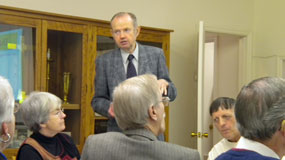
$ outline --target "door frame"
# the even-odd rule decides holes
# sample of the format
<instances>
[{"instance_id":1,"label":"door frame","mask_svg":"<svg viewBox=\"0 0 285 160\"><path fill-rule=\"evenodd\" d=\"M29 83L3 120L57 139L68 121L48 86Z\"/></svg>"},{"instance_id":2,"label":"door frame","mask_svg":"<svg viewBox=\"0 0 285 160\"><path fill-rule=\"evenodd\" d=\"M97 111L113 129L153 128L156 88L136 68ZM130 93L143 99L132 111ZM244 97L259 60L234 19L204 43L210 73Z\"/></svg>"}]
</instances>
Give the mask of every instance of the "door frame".
<instances>
[{"instance_id":1,"label":"door frame","mask_svg":"<svg viewBox=\"0 0 285 160\"><path fill-rule=\"evenodd\" d=\"M210 26L205 25L204 27L204 31L207 32L211 32L219 34L228 34L236 36L240 36L242 37L239 42L239 78L238 83L239 81L238 87L240 88L245 84L251 81L252 67L252 33L248 31L239 31L228 28L221 28Z\"/></svg>"}]
</instances>

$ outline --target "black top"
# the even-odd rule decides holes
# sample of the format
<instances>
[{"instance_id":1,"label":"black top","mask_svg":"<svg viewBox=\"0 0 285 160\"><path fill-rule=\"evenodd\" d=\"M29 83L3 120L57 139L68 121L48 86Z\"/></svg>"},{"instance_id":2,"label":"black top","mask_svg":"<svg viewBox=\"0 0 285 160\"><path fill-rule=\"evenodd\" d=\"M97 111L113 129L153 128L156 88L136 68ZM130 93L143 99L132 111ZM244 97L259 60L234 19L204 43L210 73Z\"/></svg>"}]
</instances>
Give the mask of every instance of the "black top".
<instances>
[{"instance_id":1,"label":"black top","mask_svg":"<svg viewBox=\"0 0 285 160\"><path fill-rule=\"evenodd\" d=\"M71 137L65 134L60 133L51 138L50 137L46 137L41 134L37 132L38 133L33 133L30 137L37 141L40 145L50 153L55 156L60 156L62 160L63 159L67 159L65 158L70 157L72 158L77 157L77 159L80 159L80 154L76 146L72 140ZM17 156L17 160L25 160L29 159L36 160L43 160L41 156L36 149L35 149L31 146L27 144L23 144L20 148Z\"/></svg>"}]
</instances>

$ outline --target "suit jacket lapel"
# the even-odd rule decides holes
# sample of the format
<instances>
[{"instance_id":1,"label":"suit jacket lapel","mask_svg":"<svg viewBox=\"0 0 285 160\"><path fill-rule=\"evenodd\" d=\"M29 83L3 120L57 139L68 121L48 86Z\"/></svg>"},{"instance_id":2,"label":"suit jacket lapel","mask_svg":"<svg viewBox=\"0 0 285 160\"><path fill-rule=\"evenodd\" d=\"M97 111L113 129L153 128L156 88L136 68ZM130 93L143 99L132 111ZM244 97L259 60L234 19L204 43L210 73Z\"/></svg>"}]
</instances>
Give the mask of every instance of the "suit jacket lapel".
<instances>
[{"instance_id":1,"label":"suit jacket lapel","mask_svg":"<svg viewBox=\"0 0 285 160\"><path fill-rule=\"evenodd\" d=\"M147 73L148 70L149 72L148 65L149 57L148 57L146 52L143 46L139 44L138 43L139 49L139 55L138 70L138 75L141 75Z\"/></svg>"},{"instance_id":2,"label":"suit jacket lapel","mask_svg":"<svg viewBox=\"0 0 285 160\"><path fill-rule=\"evenodd\" d=\"M119 49L116 49L112 56L114 57L112 59L113 61L111 65L112 65L112 69L111 73L114 73L114 77L113 77L116 84L115 85L115 86L119 83L125 80L126 80L126 76L124 67L123 62L123 60Z\"/></svg>"}]
</instances>

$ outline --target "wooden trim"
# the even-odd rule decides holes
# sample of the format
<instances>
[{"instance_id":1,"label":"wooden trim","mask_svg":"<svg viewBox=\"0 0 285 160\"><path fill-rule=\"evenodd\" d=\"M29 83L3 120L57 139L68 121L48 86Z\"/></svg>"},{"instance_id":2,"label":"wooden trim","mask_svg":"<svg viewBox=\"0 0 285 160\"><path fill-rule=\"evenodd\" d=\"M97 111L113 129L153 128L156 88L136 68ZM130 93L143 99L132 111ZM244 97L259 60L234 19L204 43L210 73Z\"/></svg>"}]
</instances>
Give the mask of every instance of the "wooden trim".
<instances>
[{"instance_id":1,"label":"wooden trim","mask_svg":"<svg viewBox=\"0 0 285 160\"><path fill-rule=\"evenodd\" d=\"M82 23L86 24L87 23L92 23L95 25L103 27L110 27L110 21L94 19L90 18L76 16L59 14L55 13L46 12L42 11L38 11L27 9L12 7L0 5L0 13L10 14L13 15L27 17L39 19L43 19L48 20L65 22L82 24ZM165 33L174 32L174 30L166 29L151 27L141 26L142 30L143 31L149 33L154 32L159 33L157 32Z\"/></svg>"},{"instance_id":2,"label":"wooden trim","mask_svg":"<svg viewBox=\"0 0 285 160\"><path fill-rule=\"evenodd\" d=\"M80 105L78 104L64 104L63 102L62 106L64 109L69 110L79 110L80 109Z\"/></svg>"},{"instance_id":3,"label":"wooden trim","mask_svg":"<svg viewBox=\"0 0 285 160\"><path fill-rule=\"evenodd\" d=\"M41 79L41 90L44 91L48 91L46 82L47 82L47 73L46 69L47 61L46 63L47 59L47 37L48 39L47 32L47 23L44 19L42 22L42 28L41 32L42 38L42 43L41 58L39 62L39 64L41 67L41 74L42 72Z\"/></svg>"}]
</instances>

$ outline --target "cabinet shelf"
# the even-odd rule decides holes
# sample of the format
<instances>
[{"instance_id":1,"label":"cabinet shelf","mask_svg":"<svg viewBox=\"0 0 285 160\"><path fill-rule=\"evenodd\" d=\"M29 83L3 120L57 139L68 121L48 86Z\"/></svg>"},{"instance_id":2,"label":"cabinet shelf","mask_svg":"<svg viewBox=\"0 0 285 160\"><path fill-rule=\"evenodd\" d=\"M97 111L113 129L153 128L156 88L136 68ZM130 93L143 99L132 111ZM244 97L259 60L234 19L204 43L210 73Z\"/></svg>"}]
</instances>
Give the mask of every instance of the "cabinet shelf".
<instances>
[{"instance_id":1,"label":"cabinet shelf","mask_svg":"<svg viewBox=\"0 0 285 160\"><path fill-rule=\"evenodd\" d=\"M80 105L78 104L62 104L62 107L67 110L79 110L80 109Z\"/></svg>"},{"instance_id":2,"label":"cabinet shelf","mask_svg":"<svg viewBox=\"0 0 285 160\"><path fill-rule=\"evenodd\" d=\"M108 118L101 116L95 116L95 120L108 120Z\"/></svg>"}]
</instances>

